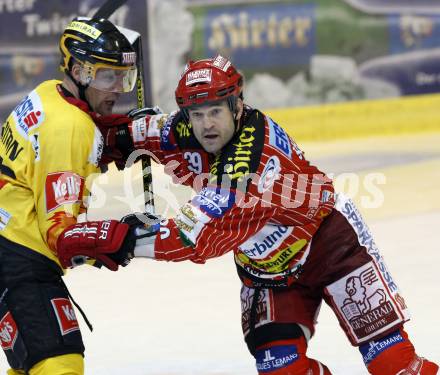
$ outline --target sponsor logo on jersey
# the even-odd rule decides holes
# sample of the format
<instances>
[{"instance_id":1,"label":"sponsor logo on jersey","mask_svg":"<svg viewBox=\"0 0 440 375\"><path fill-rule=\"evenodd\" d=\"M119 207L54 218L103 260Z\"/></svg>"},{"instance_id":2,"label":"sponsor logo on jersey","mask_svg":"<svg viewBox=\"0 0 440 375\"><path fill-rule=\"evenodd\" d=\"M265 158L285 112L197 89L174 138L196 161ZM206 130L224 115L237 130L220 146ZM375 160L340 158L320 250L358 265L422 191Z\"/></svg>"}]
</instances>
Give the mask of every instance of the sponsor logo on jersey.
<instances>
[{"instance_id":1,"label":"sponsor logo on jersey","mask_svg":"<svg viewBox=\"0 0 440 375\"><path fill-rule=\"evenodd\" d=\"M211 82L212 76L212 69L208 68L203 68L205 69L200 69L189 72L186 76L186 86L189 86L195 83L206 82Z\"/></svg>"},{"instance_id":2,"label":"sponsor logo on jersey","mask_svg":"<svg viewBox=\"0 0 440 375\"><path fill-rule=\"evenodd\" d=\"M101 159L102 154L104 146L104 141L103 137L101 133L97 127L95 127L94 139L93 142L92 149L89 156L88 161L93 165L98 166Z\"/></svg>"},{"instance_id":3,"label":"sponsor logo on jersey","mask_svg":"<svg viewBox=\"0 0 440 375\"><path fill-rule=\"evenodd\" d=\"M24 149L16 139L15 139L9 122L5 122L7 123L3 125L1 133L1 141L5 147L5 151L8 156L9 160L15 161L20 154Z\"/></svg>"},{"instance_id":4,"label":"sponsor logo on jersey","mask_svg":"<svg viewBox=\"0 0 440 375\"><path fill-rule=\"evenodd\" d=\"M231 156L228 157L226 161L227 163L224 167L224 171L230 176L231 180L240 180L247 176L250 172L251 166L250 168L252 154L255 138L254 134L256 130L255 126L250 125L243 128L238 138L237 142L233 143L234 148ZM219 158L213 164L210 172L215 178L217 175L217 170L219 163Z\"/></svg>"},{"instance_id":5,"label":"sponsor logo on jersey","mask_svg":"<svg viewBox=\"0 0 440 375\"><path fill-rule=\"evenodd\" d=\"M15 108L12 113L13 118L16 124L18 132L24 137L22 138L28 139L28 135L30 130L34 129L41 125L45 117L42 104L40 98L36 92L32 91L29 95L24 98Z\"/></svg>"},{"instance_id":6,"label":"sponsor logo on jersey","mask_svg":"<svg viewBox=\"0 0 440 375\"><path fill-rule=\"evenodd\" d=\"M222 216L234 205L235 199L235 194L226 189L215 187L205 187L192 199L192 203L210 216L213 217L218 218Z\"/></svg>"},{"instance_id":7,"label":"sponsor logo on jersey","mask_svg":"<svg viewBox=\"0 0 440 375\"><path fill-rule=\"evenodd\" d=\"M4 229L7 225L11 217L11 214L7 212L7 211L2 208L0 208L0 231Z\"/></svg>"},{"instance_id":8,"label":"sponsor logo on jersey","mask_svg":"<svg viewBox=\"0 0 440 375\"><path fill-rule=\"evenodd\" d=\"M390 334L376 341L374 339L366 344L360 346L359 349L363 357L363 362L364 360L365 365L369 365L376 357L384 351L397 344L404 341L404 339L399 331Z\"/></svg>"},{"instance_id":9,"label":"sponsor logo on jersey","mask_svg":"<svg viewBox=\"0 0 440 375\"><path fill-rule=\"evenodd\" d=\"M297 351L297 347L294 345L276 345L278 346L273 346L267 349L263 349L257 350L256 355L256 366L259 373L267 373L272 372L285 367L298 360L299 359L299 355Z\"/></svg>"},{"instance_id":10,"label":"sponsor logo on jersey","mask_svg":"<svg viewBox=\"0 0 440 375\"><path fill-rule=\"evenodd\" d=\"M34 161L36 162L40 161L40 152L39 137L39 133L35 133L30 136L30 140L32 147L34 151L35 157Z\"/></svg>"},{"instance_id":11,"label":"sponsor logo on jersey","mask_svg":"<svg viewBox=\"0 0 440 375\"><path fill-rule=\"evenodd\" d=\"M255 260L250 258L241 252L236 255L236 261L238 257L238 263L243 265L247 264L253 267L268 273L280 273L286 271L289 267L290 263L295 256L302 249L303 249L307 242L305 239L301 239L284 249L276 251L274 255L264 260Z\"/></svg>"},{"instance_id":12,"label":"sponsor logo on jersey","mask_svg":"<svg viewBox=\"0 0 440 375\"><path fill-rule=\"evenodd\" d=\"M179 121L176 126L176 130L179 135L179 138L187 138L191 136L192 130L191 132L192 127L191 123L187 123L183 121Z\"/></svg>"},{"instance_id":13,"label":"sponsor logo on jersey","mask_svg":"<svg viewBox=\"0 0 440 375\"><path fill-rule=\"evenodd\" d=\"M133 120L131 125L133 141L136 145L136 143L144 144L146 140L147 136L147 128L146 119L147 118L143 117L138 119Z\"/></svg>"},{"instance_id":14,"label":"sponsor logo on jersey","mask_svg":"<svg viewBox=\"0 0 440 375\"><path fill-rule=\"evenodd\" d=\"M253 173L255 173L259 170L261 163L260 164L264 144L266 127L265 126L264 118L258 111L252 111L248 116L239 133L235 134L233 138L211 164L209 172L209 183L220 185L226 181L231 189L237 189L241 192L245 193L253 179L251 179Z\"/></svg>"},{"instance_id":15,"label":"sponsor logo on jersey","mask_svg":"<svg viewBox=\"0 0 440 375\"><path fill-rule=\"evenodd\" d=\"M276 148L286 155L287 157L291 158L292 154L292 151L289 138L287 134L278 124L274 122L271 118L267 117L269 125L269 143Z\"/></svg>"},{"instance_id":16,"label":"sponsor logo on jersey","mask_svg":"<svg viewBox=\"0 0 440 375\"><path fill-rule=\"evenodd\" d=\"M16 323L9 311L0 319L0 340L1 346L3 350L9 350L13 349L16 340L18 336L18 331Z\"/></svg>"},{"instance_id":17,"label":"sponsor logo on jersey","mask_svg":"<svg viewBox=\"0 0 440 375\"><path fill-rule=\"evenodd\" d=\"M57 172L48 174L46 178L45 188L46 204L47 213L62 205L76 203L80 201L82 197L84 185L84 178L73 172Z\"/></svg>"},{"instance_id":18,"label":"sponsor logo on jersey","mask_svg":"<svg viewBox=\"0 0 440 375\"><path fill-rule=\"evenodd\" d=\"M258 192L261 194L270 189L271 189L275 181L280 178L280 170L281 172L280 162L278 157L274 155L270 157L265 166L261 174L258 184Z\"/></svg>"},{"instance_id":19,"label":"sponsor logo on jersey","mask_svg":"<svg viewBox=\"0 0 440 375\"><path fill-rule=\"evenodd\" d=\"M161 149L164 150L173 150L176 148L176 144L172 142L171 141L171 134L173 121L176 113L172 113L168 118L162 128L160 134L160 139Z\"/></svg>"},{"instance_id":20,"label":"sponsor logo on jersey","mask_svg":"<svg viewBox=\"0 0 440 375\"><path fill-rule=\"evenodd\" d=\"M330 285L327 289L341 316L346 323L349 331L352 337L356 343L362 342L383 332L402 322L401 313L397 306L390 295L374 263L370 262L351 273L345 277Z\"/></svg>"},{"instance_id":21,"label":"sponsor logo on jersey","mask_svg":"<svg viewBox=\"0 0 440 375\"><path fill-rule=\"evenodd\" d=\"M60 329L61 333L63 336L70 333L74 331L79 331L79 325L75 313L71 304L70 300L66 298L55 298L50 300L51 301Z\"/></svg>"},{"instance_id":22,"label":"sponsor logo on jersey","mask_svg":"<svg viewBox=\"0 0 440 375\"><path fill-rule=\"evenodd\" d=\"M321 201L322 203L326 203L332 200L334 200L334 193L330 191L326 190L323 190L321 194Z\"/></svg>"},{"instance_id":23,"label":"sponsor logo on jersey","mask_svg":"<svg viewBox=\"0 0 440 375\"><path fill-rule=\"evenodd\" d=\"M360 243L362 245L366 248L368 252L375 260L383 277L386 282L389 289L393 292L397 292L398 288L387 268L383 258L381 255L369 229L354 204L348 199L344 199L340 194L336 204L337 209L344 214L356 232Z\"/></svg>"},{"instance_id":24,"label":"sponsor logo on jersey","mask_svg":"<svg viewBox=\"0 0 440 375\"><path fill-rule=\"evenodd\" d=\"M239 246L240 251L250 258L257 259L264 259L272 252L281 246L284 241L293 231L293 227L290 227L282 225L273 225L267 224L259 231Z\"/></svg>"}]
</instances>

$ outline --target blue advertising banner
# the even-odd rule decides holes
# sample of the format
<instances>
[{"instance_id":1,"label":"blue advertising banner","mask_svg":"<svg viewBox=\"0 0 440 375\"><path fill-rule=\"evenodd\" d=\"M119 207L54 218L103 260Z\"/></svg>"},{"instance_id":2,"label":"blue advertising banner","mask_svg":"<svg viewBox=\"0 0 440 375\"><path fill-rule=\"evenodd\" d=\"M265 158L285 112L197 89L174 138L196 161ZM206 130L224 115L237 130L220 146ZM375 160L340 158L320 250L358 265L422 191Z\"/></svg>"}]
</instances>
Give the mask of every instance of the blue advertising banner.
<instances>
[{"instance_id":1,"label":"blue advertising banner","mask_svg":"<svg viewBox=\"0 0 440 375\"><path fill-rule=\"evenodd\" d=\"M390 53L396 54L419 50L436 48L440 46L440 14L438 15L392 15L388 16L390 44Z\"/></svg>"},{"instance_id":2,"label":"blue advertising banner","mask_svg":"<svg viewBox=\"0 0 440 375\"><path fill-rule=\"evenodd\" d=\"M192 36L192 49L189 55L194 59L221 54L231 59L246 76L248 86L256 88L260 93L251 98L255 105L280 106L291 106L430 93L440 92L440 12L440 0L421 0L416 2L409 0L309 0L213 1L205 2L193 0L189 9L193 13L195 27Z\"/></svg>"},{"instance_id":3,"label":"blue advertising banner","mask_svg":"<svg viewBox=\"0 0 440 375\"><path fill-rule=\"evenodd\" d=\"M308 64L312 55L316 53L316 17L314 4L265 4L249 7L228 7L208 9L204 22L204 48L209 56L218 53L227 54L237 65L245 65L250 68L266 68L295 66Z\"/></svg>"},{"instance_id":4,"label":"blue advertising banner","mask_svg":"<svg viewBox=\"0 0 440 375\"><path fill-rule=\"evenodd\" d=\"M58 68L60 58L58 43L62 32L68 23L76 16L92 16L105 0L22 0L18 1L0 1L0 124L14 106L31 90L41 82L48 79L62 78ZM130 0L130 6L126 5L122 6L111 18L115 24L138 31L143 35L143 49L147 52L148 46L146 35L146 20L147 12L145 0ZM144 61L144 67L148 72L148 61ZM150 102L151 98L146 99Z\"/></svg>"}]
</instances>

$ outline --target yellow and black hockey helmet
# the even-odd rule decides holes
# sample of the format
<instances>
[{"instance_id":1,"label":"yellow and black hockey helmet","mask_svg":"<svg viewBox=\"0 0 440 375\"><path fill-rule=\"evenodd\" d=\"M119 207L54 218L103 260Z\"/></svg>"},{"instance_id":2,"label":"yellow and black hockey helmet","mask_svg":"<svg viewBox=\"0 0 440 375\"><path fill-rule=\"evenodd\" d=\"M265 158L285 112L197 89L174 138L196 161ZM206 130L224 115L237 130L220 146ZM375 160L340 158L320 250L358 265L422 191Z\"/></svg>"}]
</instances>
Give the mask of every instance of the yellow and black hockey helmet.
<instances>
[{"instance_id":1,"label":"yellow and black hockey helmet","mask_svg":"<svg viewBox=\"0 0 440 375\"><path fill-rule=\"evenodd\" d=\"M92 19L80 17L71 21L64 31L60 41L60 49L62 56L59 70L69 75L74 62L78 62L81 66L79 83L84 86L90 86L103 91L118 92L130 92L135 86L137 73L136 64L136 53L128 40L111 22L105 19Z\"/></svg>"}]
</instances>

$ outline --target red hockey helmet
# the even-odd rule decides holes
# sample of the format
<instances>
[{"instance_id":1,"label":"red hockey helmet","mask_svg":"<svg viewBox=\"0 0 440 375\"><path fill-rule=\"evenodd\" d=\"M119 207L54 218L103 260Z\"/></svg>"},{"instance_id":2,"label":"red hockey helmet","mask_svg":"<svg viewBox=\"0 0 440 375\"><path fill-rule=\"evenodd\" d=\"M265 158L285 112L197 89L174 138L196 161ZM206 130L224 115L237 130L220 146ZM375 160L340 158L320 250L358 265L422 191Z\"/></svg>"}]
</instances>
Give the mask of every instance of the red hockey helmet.
<instances>
[{"instance_id":1,"label":"red hockey helmet","mask_svg":"<svg viewBox=\"0 0 440 375\"><path fill-rule=\"evenodd\" d=\"M205 104L211 102L215 102L223 99L227 99L232 111L234 111L236 99L242 95L243 77L235 68L229 60L219 55L214 58L195 61L191 61L186 65L175 92L176 101L180 109L187 109L192 106Z\"/></svg>"}]
</instances>

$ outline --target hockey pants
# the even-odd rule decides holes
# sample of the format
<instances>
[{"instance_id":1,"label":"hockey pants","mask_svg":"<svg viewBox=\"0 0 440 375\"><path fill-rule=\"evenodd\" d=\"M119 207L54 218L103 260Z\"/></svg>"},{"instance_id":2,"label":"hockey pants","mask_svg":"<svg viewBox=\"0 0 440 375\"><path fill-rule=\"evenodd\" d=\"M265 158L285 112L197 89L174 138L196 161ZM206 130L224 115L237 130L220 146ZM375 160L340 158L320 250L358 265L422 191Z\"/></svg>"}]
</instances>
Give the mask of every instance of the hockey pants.
<instances>
[{"instance_id":1,"label":"hockey pants","mask_svg":"<svg viewBox=\"0 0 440 375\"><path fill-rule=\"evenodd\" d=\"M29 372L29 375L84 375L84 364L83 357L79 354L66 354L68 355L63 355L49 358L42 361L33 366ZM8 370L7 375L23 375L26 373L19 371L14 370L10 369L12 370Z\"/></svg>"}]
</instances>

